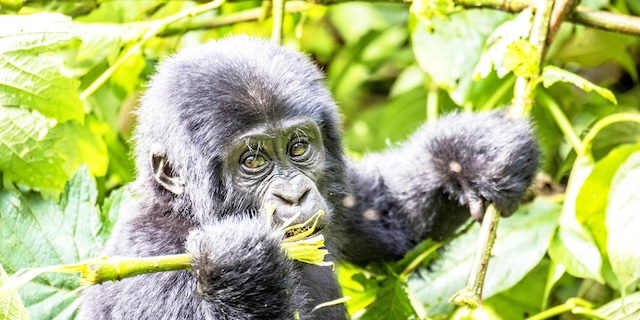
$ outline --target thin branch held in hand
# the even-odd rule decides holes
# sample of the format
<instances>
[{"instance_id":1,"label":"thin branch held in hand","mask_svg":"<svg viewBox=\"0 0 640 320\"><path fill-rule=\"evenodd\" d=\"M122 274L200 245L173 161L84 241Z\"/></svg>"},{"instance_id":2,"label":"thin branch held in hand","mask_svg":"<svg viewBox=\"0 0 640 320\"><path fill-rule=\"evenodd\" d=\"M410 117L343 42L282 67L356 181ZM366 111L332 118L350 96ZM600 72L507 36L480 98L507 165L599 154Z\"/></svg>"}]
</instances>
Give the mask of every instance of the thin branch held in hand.
<instances>
[{"instance_id":1,"label":"thin branch held in hand","mask_svg":"<svg viewBox=\"0 0 640 320\"><path fill-rule=\"evenodd\" d=\"M82 287L109 281L117 281L122 279L139 275L160 272L182 270L191 270L192 253L139 258L119 257L101 257L72 264L64 265L20 269L6 280L0 287L0 301L1 301L38 276L46 272L65 273L80 273L80 282ZM294 225L289 225L295 220L296 216L289 220L273 234L276 238L291 234L282 240L280 246L288 258L305 263L323 266L333 266L333 262L327 262L323 259L329 252L324 246L324 235L315 233L319 219L324 213L321 209L305 222Z\"/></svg>"}]
</instances>

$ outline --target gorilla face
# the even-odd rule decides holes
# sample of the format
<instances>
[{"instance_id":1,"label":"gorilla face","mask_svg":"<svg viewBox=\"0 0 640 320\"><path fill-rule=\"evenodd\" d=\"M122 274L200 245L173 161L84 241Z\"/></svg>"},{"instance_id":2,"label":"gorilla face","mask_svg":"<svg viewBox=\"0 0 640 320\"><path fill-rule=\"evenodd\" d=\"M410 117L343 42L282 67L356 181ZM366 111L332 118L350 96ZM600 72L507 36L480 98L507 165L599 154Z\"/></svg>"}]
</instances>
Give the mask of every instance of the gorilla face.
<instances>
[{"instance_id":1,"label":"gorilla face","mask_svg":"<svg viewBox=\"0 0 640 320\"><path fill-rule=\"evenodd\" d=\"M328 211L327 206L320 191L324 187L316 185L323 180L325 161L323 140L318 126L315 122L302 119L290 119L259 126L234 138L229 146L225 148L225 157L226 171L235 188L256 195L260 212L266 213L271 208L275 208L274 216L277 222L283 222L296 214L300 213L298 220L305 220L319 210Z\"/></svg>"},{"instance_id":2,"label":"gorilla face","mask_svg":"<svg viewBox=\"0 0 640 320\"><path fill-rule=\"evenodd\" d=\"M274 51L272 46L260 53L246 52L250 59L236 57L245 50L261 50L254 43L240 50L234 46L242 46L242 38L227 43L206 44L192 51L186 50L164 63L152 81L138 113L140 118L135 139L138 154L151 153L151 163L137 163L142 177L147 167L159 187L158 196L164 196L185 214L209 213L194 219L205 223L221 216L247 212L263 214L275 206L274 223L279 223L298 213L297 222L305 221L319 210L324 210L327 214L321 217L320 226L326 225L331 216L332 209L342 198L344 182L342 151L335 104L324 86L322 77L314 65L298 54L282 48ZM208 52L207 56L198 55L204 51ZM226 50L234 50L231 56Z\"/></svg>"}]
</instances>

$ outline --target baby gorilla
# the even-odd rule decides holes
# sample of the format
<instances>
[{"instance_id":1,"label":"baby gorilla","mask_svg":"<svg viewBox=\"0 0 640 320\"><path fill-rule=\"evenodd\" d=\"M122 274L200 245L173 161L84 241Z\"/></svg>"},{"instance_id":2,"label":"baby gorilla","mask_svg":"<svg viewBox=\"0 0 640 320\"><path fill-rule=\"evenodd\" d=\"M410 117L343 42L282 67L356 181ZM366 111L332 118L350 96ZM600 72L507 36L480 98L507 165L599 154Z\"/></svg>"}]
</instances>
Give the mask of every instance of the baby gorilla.
<instances>
[{"instance_id":1,"label":"baby gorilla","mask_svg":"<svg viewBox=\"0 0 640 320\"><path fill-rule=\"evenodd\" d=\"M320 210L325 211L316 230L324 233L332 257L362 264L381 259L398 259L424 238L443 239L468 218L470 206L478 220L485 202L492 202L505 216L513 213L531 181L538 165L539 152L527 121L510 119L497 112L448 115L432 126L423 126L405 143L383 153L352 162L344 160L337 109L316 67L303 55L267 41L242 36L220 40L184 50L161 64L141 102L134 139L138 172L136 181L137 203L118 222L103 254L136 257L192 252L194 270L143 275L86 289L80 316L89 319L294 319L346 319L345 306L333 306L311 311L316 305L342 296L331 269L292 261L284 255L274 231L286 220L300 213L295 223L303 222ZM274 208L269 220L266 212Z\"/></svg>"}]
</instances>

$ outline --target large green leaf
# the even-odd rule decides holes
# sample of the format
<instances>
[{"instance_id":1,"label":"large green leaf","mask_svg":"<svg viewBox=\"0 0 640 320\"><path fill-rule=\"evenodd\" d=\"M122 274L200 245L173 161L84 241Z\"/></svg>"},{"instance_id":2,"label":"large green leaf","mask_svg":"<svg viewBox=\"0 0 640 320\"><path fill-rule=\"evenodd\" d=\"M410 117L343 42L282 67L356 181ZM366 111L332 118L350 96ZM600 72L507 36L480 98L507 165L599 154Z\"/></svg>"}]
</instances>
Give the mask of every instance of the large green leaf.
<instances>
[{"instance_id":1,"label":"large green leaf","mask_svg":"<svg viewBox=\"0 0 640 320\"><path fill-rule=\"evenodd\" d=\"M64 169L64 161L53 149L54 143L63 137L51 132L51 122L40 115L23 109L0 107L0 169L3 173L5 179L15 181L31 187L44 189L61 190L68 176Z\"/></svg>"},{"instance_id":2,"label":"large green leaf","mask_svg":"<svg viewBox=\"0 0 640 320\"><path fill-rule=\"evenodd\" d=\"M21 268L74 263L98 255L121 208L120 203L131 199L121 190L114 192L105 206L106 210L102 214L96 204L97 192L94 180L89 176L87 168L83 166L67 184L58 204L50 199L44 199L37 194L24 195L7 190L0 193L0 236L0 261L11 274ZM40 276L20 290L21 295L32 316L37 319L70 319L75 315L79 302L76 295L68 294L79 286L78 275L48 273Z\"/></svg>"},{"instance_id":3,"label":"large green leaf","mask_svg":"<svg viewBox=\"0 0 640 320\"><path fill-rule=\"evenodd\" d=\"M640 216L637 211L640 206L640 190L639 186L640 176L640 152L635 152L618 169L612 181L608 204L606 209L607 213L605 222L607 230L607 249L613 270L623 290L637 283L640 278L640 246L638 246L638 230L640 230Z\"/></svg>"},{"instance_id":4,"label":"large green leaf","mask_svg":"<svg viewBox=\"0 0 640 320\"><path fill-rule=\"evenodd\" d=\"M555 236L549 250L549 254L553 261L565 267L568 273L576 277L594 279L604 283L601 273L602 263L602 258L593 237L579 222L576 216L577 197L583 184L593 169L594 165L593 159L586 156L581 156L575 162L572 170L567 189L560 219L560 227L558 232Z\"/></svg>"},{"instance_id":5,"label":"large green leaf","mask_svg":"<svg viewBox=\"0 0 640 320\"><path fill-rule=\"evenodd\" d=\"M417 315L412 305L407 292L406 284L400 282L393 278L389 278L383 282L375 300L366 310L364 314L357 319L366 320L406 319L418 319Z\"/></svg>"},{"instance_id":6,"label":"large green leaf","mask_svg":"<svg viewBox=\"0 0 640 320\"><path fill-rule=\"evenodd\" d=\"M605 226L606 210L608 202L608 196L613 178L621 164L634 152L638 150L640 146L631 146L627 145L616 148L604 158L596 163L592 171L584 182L577 197L575 210L577 219L593 237L601 253L603 260L603 276L609 283L615 287L616 283L611 283L607 277L604 268L611 268L608 264L606 244L607 240L607 231Z\"/></svg>"},{"instance_id":7,"label":"large green leaf","mask_svg":"<svg viewBox=\"0 0 640 320\"><path fill-rule=\"evenodd\" d=\"M619 298L612 301L603 306L596 310L597 314L603 318L601 319L614 320L627 320L640 319L640 291L622 298Z\"/></svg>"},{"instance_id":8,"label":"large green leaf","mask_svg":"<svg viewBox=\"0 0 640 320\"><path fill-rule=\"evenodd\" d=\"M51 130L53 134L61 138L56 140L55 149L61 159L63 160L65 172L70 175L74 172L83 164L87 165L92 176L100 177L105 175L107 170L109 159L105 142L101 137L100 132L94 132L94 128L99 131L100 125L92 116L88 116L84 125L71 121L58 125Z\"/></svg>"},{"instance_id":9,"label":"large green leaf","mask_svg":"<svg viewBox=\"0 0 640 320\"><path fill-rule=\"evenodd\" d=\"M0 320L26 320L30 319L27 311L18 293L16 292L0 302ZM8 277L4 269L0 263L0 287Z\"/></svg>"},{"instance_id":10,"label":"large green leaf","mask_svg":"<svg viewBox=\"0 0 640 320\"><path fill-rule=\"evenodd\" d=\"M510 288L517 283L538 264L545 254L558 224L559 205L538 197L534 202L521 208L513 217L501 220L498 230L497 239L492 252L493 256L490 260L482 297L487 298ZM476 225L471 231L457 239L445 248L441 258L431 265L428 270L420 270L409 279L409 286L416 296L425 306L428 316L435 316L450 313L453 307L448 301L451 296L459 290L464 288L473 257L478 236L479 229Z\"/></svg>"},{"instance_id":11,"label":"large green leaf","mask_svg":"<svg viewBox=\"0 0 640 320\"><path fill-rule=\"evenodd\" d=\"M421 68L441 87L449 91L453 100L460 105L465 101L465 96L471 84L473 71L480 58L486 40L493 32L495 28L509 18L508 14L493 10L466 10L451 15L447 18L433 17L432 22L436 29L431 33L422 23L416 23L412 31L412 43L415 56Z\"/></svg>"},{"instance_id":12,"label":"large green leaf","mask_svg":"<svg viewBox=\"0 0 640 320\"><path fill-rule=\"evenodd\" d=\"M578 87L587 92L594 91L603 97L615 104L617 103L615 96L610 90L601 87L575 74L560 68L551 65L545 67L543 70L542 79L544 87L548 87L558 82L565 82L570 83Z\"/></svg>"},{"instance_id":13,"label":"large green leaf","mask_svg":"<svg viewBox=\"0 0 640 320\"><path fill-rule=\"evenodd\" d=\"M54 51L78 39L70 19L60 14L39 14L20 16L9 16L3 17L0 23L0 105L11 106L25 106L31 109L37 110L44 115L62 122L72 119L82 123L84 117L84 110L77 91L79 85L79 81L68 78L62 75L59 70L59 63L45 53Z\"/></svg>"}]
</instances>

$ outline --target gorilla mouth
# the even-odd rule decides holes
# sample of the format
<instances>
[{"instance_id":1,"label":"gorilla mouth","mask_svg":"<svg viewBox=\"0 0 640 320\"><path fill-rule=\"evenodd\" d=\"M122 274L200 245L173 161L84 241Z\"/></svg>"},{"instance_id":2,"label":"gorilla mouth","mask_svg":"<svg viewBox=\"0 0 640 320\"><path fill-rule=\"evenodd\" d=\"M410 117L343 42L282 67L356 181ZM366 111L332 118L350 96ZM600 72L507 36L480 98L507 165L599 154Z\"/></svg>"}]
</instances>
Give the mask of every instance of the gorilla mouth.
<instances>
[{"instance_id":1,"label":"gorilla mouth","mask_svg":"<svg viewBox=\"0 0 640 320\"><path fill-rule=\"evenodd\" d=\"M319 221L320 216L324 215L324 210L320 210L304 222L292 225L293 221L297 219L300 215L300 212L290 218L284 222L284 225L280 227L280 232L284 237L285 241L295 241L312 238L319 235L322 231L324 227Z\"/></svg>"},{"instance_id":2,"label":"gorilla mouth","mask_svg":"<svg viewBox=\"0 0 640 320\"><path fill-rule=\"evenodd\" d=\"M300 227L290 229L285 232L285 238L289 238L298 236L299 235L308 234L304 237L312 237L316 235L321 233L323 229L323 226L317 225L310 225L306 224Z\"/></svg>"}]
</instances>

